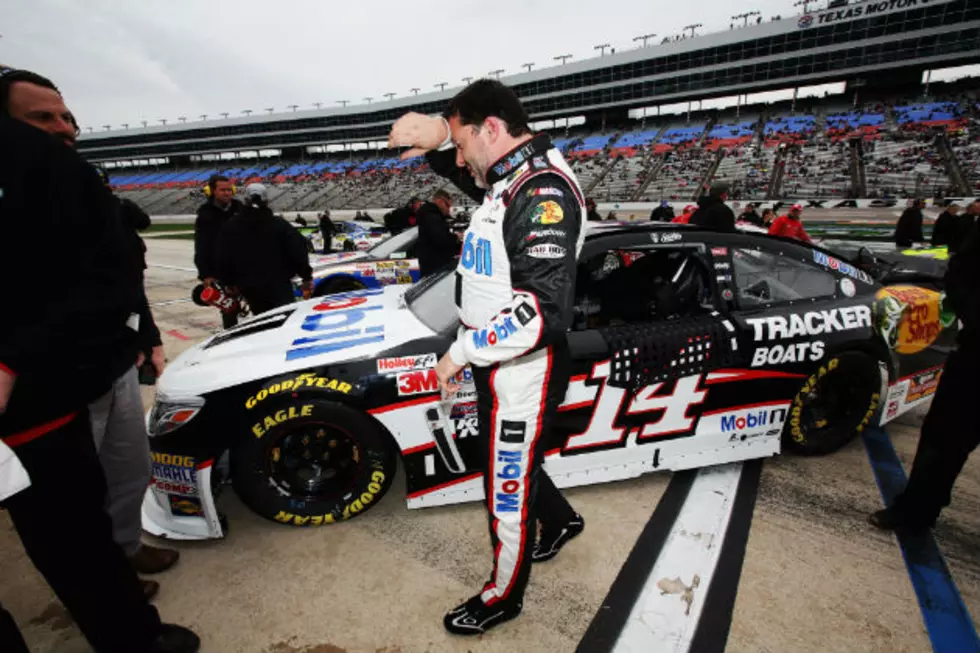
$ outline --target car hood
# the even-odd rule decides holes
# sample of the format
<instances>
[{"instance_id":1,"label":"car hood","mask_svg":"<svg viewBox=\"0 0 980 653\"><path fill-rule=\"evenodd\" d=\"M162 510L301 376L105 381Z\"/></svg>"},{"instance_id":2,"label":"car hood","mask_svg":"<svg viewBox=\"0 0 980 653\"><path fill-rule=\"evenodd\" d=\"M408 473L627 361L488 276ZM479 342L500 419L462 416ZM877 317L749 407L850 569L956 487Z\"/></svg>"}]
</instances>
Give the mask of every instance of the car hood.
<instances>
[{"instance_id":1,"label":"car hood","mask_svg":"<svg viewBox=\"0 0 980 653\"><path fill-rule=\"evenodd\" d=\"M370 357L380 352L413 340L434 335L400 300L409 287L392 285L381 289L355 291L304 301L261 314L188 349L169 365L158 380L157 391L169 398L199 396L219 390L289 372Z\"/></svg>"},{"instance_id":2,"label":"car hood","mask_svg":"<svg viewBox=\"0 0 980 653\"><path fill-rule=\"evenodd\" d=\"M315 272L335 266L341 263L347 263L369 257L365 251L353 251L351 252L344 252L322 255L310 255L310 265Z\"/></svg>"}]
</instances>

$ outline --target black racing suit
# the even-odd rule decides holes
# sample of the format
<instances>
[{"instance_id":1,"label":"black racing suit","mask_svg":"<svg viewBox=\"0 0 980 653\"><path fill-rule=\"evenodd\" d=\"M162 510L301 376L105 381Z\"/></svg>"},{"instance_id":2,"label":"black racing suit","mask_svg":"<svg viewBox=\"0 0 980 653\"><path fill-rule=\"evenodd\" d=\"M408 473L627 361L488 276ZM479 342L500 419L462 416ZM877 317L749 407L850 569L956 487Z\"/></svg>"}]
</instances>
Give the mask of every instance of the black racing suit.
<instances>
[{"instance_id":1,"label":"black racing suit","mask_svg":"<svg viewBox=\"0 0 980 653\"><path fill-rule=\"evenodd\" d=\"M262 313L294 301L292 278L298 275L304 282L313 279L305 240L300 232L283 219L275 216L269 208L264 206L248 206L229 221L222 231L218 244L218 271L220 279L231 286L238 288L248 302L253 314Z\"/></svg>"},{"instance_id":2,"label":"black racing suit","mask_svg":"<svg viewBox=\"0 0 980 653\"><path fill-rule=\"evenodd\" d=\"M477 392L479 436L487 444L484 481L494 562L492 576L480 594L484 604L521 602L528 578L537 520L547 533L557 532L576 516L541 466L544 454L542 434L550 428L569 382L570 360L565 331L571 326L577 256L584 236L585 204L573 173L545 134L539 135L502 158L488 173L489 191L478 190L469 174L456 167L454 150L426 155L433 171L448 177L481 205L474 213L464 239L456 281L456 300L462 325L448 353L457 365L471 365Z\"/></svg>"},{"instance_id":3,"label":"black racing suit","mask_svg":"<svg viewBox=\"0 0 980 653\"><path fill-rule=\"evenodd\" d=\"M137 309L141 294L138 266L119 214L119 205L94 169L62 141L18 121L0 116L0 292L0 303L7 311L0 323L0 367L16 377L6 412L0 415L0 438L13 449L31 477L31 486L3 502L27 553L97 652L148 651L161 629L158 613L144 598L137 576L119 546L113 542L111 520L105 509L106 484L95 448L87 412L88 404L109 390L114 380L135 363L137 335L125 322ZM72 245L59 251L57 266L38 265L53 231ZM10 621L0 614L0 651L16 651L22 645Z\"/></svg>"},{"instance_id":4,"label":"black racing suit","mask_svg":"<svg viewBox=\"0 0 980 653\"><path fill-rule=\"evenodd\" d=\"M233 199L227 208L220 208L214 202L210 200L198 208L195 224L195 252L194 259L199 279L214 278L224 283L217 273L218 267L218 244L222 230L231 218L241 212L243 206L240 201ZM237 324L237 314L222 312L222 319L224 328L228 328Z\"/></svg>"},{"instance_id":5,"label":"black racing suit","mask_svg":"<svg viewBox=\"0 0 980 653\"><path fill-rule=\"evenodd\" d=\"M963 326L958 338L958 348L949 355L929 411L923 423L919 443L907 486L892 507L899 512L904 523L915 528L934 525L942 509L950 504L952 488L969 455L980 443L980 414L976 409L977 399L980 395L980 297L975 290L980 274L980 231L975 224L972 233L963 248L951 258L945 280L947 296Z\"/></svg>"}]
</instances>

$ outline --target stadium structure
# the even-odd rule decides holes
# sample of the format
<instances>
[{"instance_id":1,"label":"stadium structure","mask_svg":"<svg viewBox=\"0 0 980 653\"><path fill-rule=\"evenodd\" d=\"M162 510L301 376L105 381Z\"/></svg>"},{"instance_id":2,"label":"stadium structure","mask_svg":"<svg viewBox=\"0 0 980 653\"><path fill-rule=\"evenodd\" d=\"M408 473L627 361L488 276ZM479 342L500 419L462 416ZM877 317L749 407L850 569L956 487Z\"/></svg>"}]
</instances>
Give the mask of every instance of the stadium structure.
<instances>
[{"instance_id":1,"label":"stadium structure","mask_svg":"<svg viewBox=\"0 0 980 653\"><path fill-rule=\"evenodd\" d=\"M731 183L733 199L856 199L980 195L980 134L979 79L969 78L950 83L929 83L930 71L980 63L980 4L974 0L872 0L856 3L834 0L830 7L721 32L676 40L500 78L521 96L536 129L548 131L570 159L587 194L602 202L692 202L707 183L722 179ZM403 162L383 145L391 123L408 110L436 114L460 88L446 88L440 91L370 104L82 134L78 147L89 159L110 169L116 190L156 214L187 214L203 201L202 186L210 175L221 172L241 183L261 181L271 185L271 204L278 211L381 208L402 205L411 195L426 195L445 185L419 158Z\"/></svg>"}]
</instances>

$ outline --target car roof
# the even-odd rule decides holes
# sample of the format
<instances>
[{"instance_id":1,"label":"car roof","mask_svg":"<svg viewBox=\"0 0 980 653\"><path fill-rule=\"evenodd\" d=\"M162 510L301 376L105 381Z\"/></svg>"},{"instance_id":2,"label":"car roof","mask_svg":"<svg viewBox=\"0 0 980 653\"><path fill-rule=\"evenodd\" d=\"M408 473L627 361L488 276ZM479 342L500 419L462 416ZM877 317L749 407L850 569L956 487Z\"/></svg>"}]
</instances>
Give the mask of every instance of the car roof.
<instances>
[{"instance_id":1,"label":"car roof","mask_svg":"<svg viewBox=\"0 0 980 653\"><path fill-rule=\"evenodd\" d=\"M587 224L586 241L612 234L687 231L689 233L693 232L712 233L712 231L688 224L655 222L635 222L637 223L605 221L600 223L592 222Z\"/></svg>"}]
</instances>

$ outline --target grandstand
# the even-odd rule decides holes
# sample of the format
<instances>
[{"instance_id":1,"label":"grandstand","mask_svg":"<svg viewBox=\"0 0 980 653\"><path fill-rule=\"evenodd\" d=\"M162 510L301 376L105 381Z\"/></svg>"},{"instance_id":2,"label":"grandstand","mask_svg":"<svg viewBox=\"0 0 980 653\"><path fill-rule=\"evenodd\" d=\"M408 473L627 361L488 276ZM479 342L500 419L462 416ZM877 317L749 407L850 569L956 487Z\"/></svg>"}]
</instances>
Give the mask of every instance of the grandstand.
<instances>
[{"instance_id":1,"label":"grandstand","mask_svg":"<svg viewBox=\"0 0 980 653\"><path fill-rule=\"evenodd\" d=\"M980 62L980 3L964 0L933 0L924 3L895 3L824 20L824 9L754 25L503 77L520 96L536 128L550 133L573 167L585 192L602 201L691 201L713 180L729 181L734 199L784 199L889 197L980 192L980 113L976 80L922 85L924 70ZM462 203L470 202L429 170L423 158L403 162L383 144L390 124L407 110L438 113L457 90L452 88L373 104L81 135L79 150L111 170L115 189L155 214L189 214L203 199L202 187L209 176L220 172L243 184L258 180L270 185L271 206L280 211L385 208L445 187ZM798 94L805 86L836 83L841 87L827 97ZM792 91L792 98L769 103L762 95L776 91ZM715 100L737 97L737 102L701 109Z\"/></svg>"}]
</instances>

